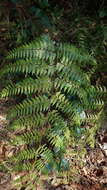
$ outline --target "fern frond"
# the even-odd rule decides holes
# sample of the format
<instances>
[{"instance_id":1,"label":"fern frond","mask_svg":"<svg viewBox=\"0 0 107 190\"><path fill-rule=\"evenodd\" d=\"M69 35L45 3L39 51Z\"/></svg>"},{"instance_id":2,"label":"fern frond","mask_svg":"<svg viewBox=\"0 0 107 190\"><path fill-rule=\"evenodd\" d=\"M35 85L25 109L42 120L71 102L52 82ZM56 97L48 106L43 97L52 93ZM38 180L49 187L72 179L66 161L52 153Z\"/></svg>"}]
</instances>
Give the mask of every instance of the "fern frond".
<instances>
[{"instance_id":1,"label":"fern frond","mask_svg":"<svg viewBox=\"0 0 107 190\"><path fill-rule=\"evenodd\" d=\"M53 124L58 123L63 121L63 119L59 112L56 110L54 110L48 113L48 119L49 123L53 125Z\"/></svg>"},{"instance_id":2,"label":"fern frond","mask_svg":"<svg viewBox=\"0 0 107 190\"><path fill-rule=\"evenodd\" d=\"M83 85L90 84L90 81L88 75L85 73L83 73L79 66L77 66L73 64L71 63L73 62L68 63L71 65L67 65L67 66L61 63L57 63L56 68L56 70L62 79L66 78L66 80L72 81L77 83L79 86L80 84Z\"/></svg>"},{"instance_id":3,"label":"fern frond","mask_svg":"<svg viewBox=\"0 0 107 190\"><path fill-rule=\"evenodd\" d=\"M37 157L36 150L33 148L27 149L29 148L25 149L18 154L13 157L12 159L16 161L19 161L32 159Z\"/></svg>"},{"instance_id":4,"label":"fern frond","mask_svg":"<svg viewBox=\"0 0 107 190\"><path fill-rule=\"evenodd\" d=\"M47 120L47 116L46 118L42 113L37 114L37 113L33 115L29 115L25 117L26 116L22 117L21 117L13 121L10 125L10 129L15 130L19 130L23 129L21 130L26 129L37 128L41 127L46 124Z\"/></svg>"},{"instance_id":5,"label":"fern frond","mask_svg":"<svg viewBox=\"0 0 107 190\"><path fill-rule=\"evenodd\" d=\"M2 97L6 97L14 95L23 94L27 94L25 95L37 92L39 93L41 92L45 92L45 93L49 91L51 87L51 83L49 78L47 77L38 77L37 79L27 78L20 82L14 85L10 85L8 86L4 89L3 90L1 93L2 95Z\"/></svg>"},{"instance_id":6,"label":"fern frond","mask_svg":"<svg viewBox=\"0 0 107 190\"><path fill-rule=\"evenodd\" d=\"M60 93L61 92L57 92L51 99L51 103L53 107L54 105L56 108L56 109L60 110L64 113L71 115L74 113L75 113L75 109L73 109L73 106L71 102L66 99L65 95Z\"/></svg>"},{"instance_id":7,"label":"fern frond","mask_svg":"<svg viewBox=\"0 0 107 190\"><path fill-rule=\"evenodd\" d=\"M15 118L16 116L19 117L17 116L22 116L35 113L36 111L37 113L40 112L45 111L49 109L50 104L49 99L45 96L40 96L38 97L25 100L21 103L17 105L11 110L9 114L9 118Z\"/></svg>"},{"instance_id":8,"label":"fern frond","mask_svg":"<svg viewBox=\"0 0 107 190\"><path fill-rule=\"evenodd\" d=\"M26 45L26 44L21 47L22 48L15 49L11 52L10 53L7 57L7 59L29 59L29 60L33 58L38 58L42 60L49 60L51 62L55 59L56 55L54 51L55 48L54 43L49 37L50 36L43 36L39 38L35 41L30 43L31 44Z\"/></svg>"},{"instance_id":9,"label":"fern frond","mask_svg":"<svg viewBox=\"0 0 107 190\"><path fill-rule=\"evenodd\" d=\"M41 141L41 137L38 131L37 130L34 132L30 130L27 132L23 132L25 133L21 135L17 135L15 139L12 139L12 143L15 145L23 145L35 143L36 144L40 142Z\"/></svg>"},{"instance_id":10,"label":"fern frond","mask_svg":"<svg viewBox=\"0 0 107 190\"><path fill-rule=\"evenodd\" d=\"M26 160L26 164L24 163L22 163L22 166L24 170L27 169L25 170L30 170L35 168L36 169L39 171L41 171L45 166L48 162L48 161L53 159L53 155L51 150L49 149L44 145L42 146L40 146L36 151L33 149L28 149L24 150L19 154L16 156L12 158L16 160L19 162L19 161L23 161ZM29 159L35 159L34 163L31 165L29 161Z\"/></svg>"},{"instance_id":11,"label":"fern frond","mask_svg":"<svg viewBox=\"0 0 107 190\"><path fill-rule=\"evenodd\" d=\"M84 64L88 63L88 64L92 65L96 65L96 62L94 58L93 60L93 57L87 54L86 56L85 52L83 55L83 52L82 54L80 50L73 46L65 43L66 44L60 44L60 46L58 48L58 58L61 58L62 62L67 64L68 63L71 61L72 62L76 62Z\"/></svg>"},{"instance_id":12,"label":"fern frond","mask_svg":"<svg viewBox=\"0 0 107 190\"><path fill-rule=\"evenodd\" d=\"M17 61L19 62L15 62L13 65L13 63L9 65L7 65L1 70L0 74L0 78L1 78L8 73L10 74L15 73L23 73L27 75L29 74L37 76L41 76L45 75L52 76L54 74L55 70L56 70L54 66L50 65L48 65L45 63L41 63L40 65L32 63L27 64L27 62L25 61Z\"/></svg>"},{"instance_id":13,"label":"fern frond","mask_svg":"<svg viewBox=\"0 0 107 190\"><path fill-rule=\"evenodd\" d=\"M31 148L27 149L29 148L23 150L19 153L16 154L18 155L15 155L10 159L13 160L17 161L18 159L18 163L20 161L27 160L35 158L35 161L46 149L47 151L46 145L42 145L44 146L40 146L37 150L35 148Z\"/></svg>"},{"instance_id":14,"label":"fern frond","mask_svg":"<svg viewBox=\"0 0 107 190\"><path fill-rule=\"evenodd\" d=\"M87 114L87 116L86 120L89 121L94 120L98 120L99 115L94 113L92 114Z\"/></svg>"},{"instance_id":15,"label":"fern frond","mask_svg":"<svg viewBox=\"0 0 107 190\"><path fill-rule=\"evenodd\" d=\"M70 135L70 131L68 127L67 128L67 123L65 121L61 120L61 121L55 123L51 129L49 130L48 139L49 141L52 145L53 146L58 149L62 149L66 147L66 141L70 141L71 139Z\"/></svg>"},{"instance_id":16,"label":"fern frond","mask_svg":"<svg viewBox=\"0 0 107 190\"><path fill-rule=\"evenodd\" d=\"M53 160L53 156L52 152L49 148L45 147L42 153L40 154L41 158L37 160L34 164L36 169L39 171L41 171L50 160L52 161Z\"/></svg>"},{"instance_id":17,"label":"fern frond","mask_svg":"<svg viewBox=\"0 0 107 190\"><path fill-rule=\"evenodd\" d=\"M87 108L94 110L97 109L101 109L104 105L104 101L102 99L96 98L95 99L91 99L90 102L87 102Z\"/></svg>"},{"instance_id":18,"label":"fern frond","mask_svg":"<svg viewBox=\"0 0 107 190\"><path fill-rule=\"evenodd\" d=\"M58 79L56 80L55 81L55 88L65 93L70 95L71 94L73 96L78 96L78 98L79 98L81 102L87 102L87 94L84 88L81 87L79 83L79 86L78 83L70 82L66 82L62 80Z\"/></svg>"}]
</instances>

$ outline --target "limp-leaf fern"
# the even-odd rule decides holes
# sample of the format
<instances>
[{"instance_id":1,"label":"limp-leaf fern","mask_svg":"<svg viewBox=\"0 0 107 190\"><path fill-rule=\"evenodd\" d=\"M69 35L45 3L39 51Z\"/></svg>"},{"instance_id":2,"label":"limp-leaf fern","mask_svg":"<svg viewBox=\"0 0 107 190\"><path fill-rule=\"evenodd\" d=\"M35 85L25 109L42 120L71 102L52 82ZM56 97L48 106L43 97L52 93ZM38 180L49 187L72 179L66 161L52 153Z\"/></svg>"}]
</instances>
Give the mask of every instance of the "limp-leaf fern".
<instances>
[{"instance_id":1,"label":"limp-leaf fern","mask_svg":"<svg viewBox=\"0 0 107 190\"><path fill-rule=\"evenodd\" d=\"M34 171L43 172L45 169L49 172L57 170L60 171L61 162L68 147L72 145L73 147L77 143L77 139L82 134L78 134L78 131L81 131L81 123L90 118L97 118L97 113L99 114L103 105L102 97L106 90L106 89L100 86L92 86L90 78L89 70L85 68L93 68L96 63L95 59L90 55L85 53L70 44L62 43L59 44L52 40L51 40L49 36L42 36L33 42L11 51L7 57L9 63L1 69L0 77L7 74L11 76L14 74L18 79L5 87L1 93L1 97L18 96L20 101L9 111L8 116L10 123L8 128L15 133L12 137L11 142L15 146L17 145L19 151L13 156L8 159L15 171ZM19 76L23 76L21 80ZM22 98L23 95L24 101Z\"/></svg>"}]
</instances>

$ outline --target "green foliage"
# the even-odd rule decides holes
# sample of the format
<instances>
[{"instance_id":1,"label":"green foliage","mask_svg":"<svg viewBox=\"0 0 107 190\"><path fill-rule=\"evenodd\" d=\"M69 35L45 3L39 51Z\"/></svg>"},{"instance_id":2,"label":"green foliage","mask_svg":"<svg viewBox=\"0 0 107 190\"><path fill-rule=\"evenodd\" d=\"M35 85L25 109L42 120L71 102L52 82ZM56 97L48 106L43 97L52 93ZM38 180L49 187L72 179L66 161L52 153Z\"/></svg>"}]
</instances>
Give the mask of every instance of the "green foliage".
<instances>
[{"instance_id":1,"label":"green foliage","mask_svg":"<svg viewBox=\"0 0 107 190\"><path fill-rule=\"evenodd\" d=\"M50 6L50 2L47 0L32 0L13 0L7 1L9 0L5 0L0 2L0 41L1 39L0 47L1 51L0 52L0 61L1 59L0 66L1 66L5 64L4 56L6 55L9 49L13 49L13 47L16 47L24 43L34 39L34 38L42 33L47 32L51 29L53 28L52 18L52 14L54 11L52 7ZM2 82L5 82L5 78L4 81Z\"/></svg>"},{"instance_id":2,"label":"green foliage","mask_svg":"<svg viewBox=\"0 0 107 190\"><path fill-rule=\"evenodd\" d=\"M94 115L98 116L103 106L102 98L106 91L106 89L100 86L95 86L91 85L89 70L86 70L86 67L92 68L96 66L96 60L90 55L85 53L69 44L63 43L56 43L55 41L51 40L49 36L42 36L33 42L26 44L19 48L11 51L7 57L9 63L2 68L0 76L1 77L8 74L9 76L20 74L23 76L23 80L15 81L4 88L1 93L1 97L14 96L18 95L19 97L24 96L24 100L20 98L20 101L8 112L8 118L10 121L9 130L13 131L13 135L11 139L11 144L18 147L18 152L8 160L10 167L15 171L29 171L43 173L49 173L57 171L60 172L69 168L69 162L64 156L69 146L72 146L71 150L81 143L84 148L86 143L90 144L90 140L85 138L83 143L82 136L84 134L88 134L87 130L81 128L81 124L89 120L91 112L93 118L96 119Z\"/></svg>"}]
</instances>

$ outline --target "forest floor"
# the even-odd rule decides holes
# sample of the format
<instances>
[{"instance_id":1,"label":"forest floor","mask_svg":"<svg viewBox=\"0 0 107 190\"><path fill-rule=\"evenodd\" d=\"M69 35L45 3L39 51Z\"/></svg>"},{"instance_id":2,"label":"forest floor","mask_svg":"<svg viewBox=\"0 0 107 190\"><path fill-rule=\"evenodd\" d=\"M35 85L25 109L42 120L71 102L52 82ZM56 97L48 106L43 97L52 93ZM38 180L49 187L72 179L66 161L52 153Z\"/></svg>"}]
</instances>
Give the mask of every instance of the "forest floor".
<instances>
[{"instance_id":1,"label":"forest floor","mask_svg":"<svg viewBox=\"0 0 107 190\"><path fill-rule=\"evenodd\" d=\"M96 142L97 148L93 149L90 149L87 154L85 162L86 163L84 167L80 169L79 166L75 166L78 167L79 174L79 178L78 182L71 182L64 184L63 181L56 178L56 181L52 182L53 181L52 176L48 181L44 180L44 188L43 190L107 190L107 127L103 127L98 133L96 138ZM12 155L14 151L13 147L11 147L8 143L9 135L10 135L6 129L7 124L6 117L7 112L10 105L10 103L6 100L0 100L0 164L6 160L6 158ZM15 190L15 188L12 188L11 184L12 178L13 180L15 174L11 175L1 170L0 173L0 190ZM38 185L37 190L42 190L41 188L39 184Z\"/></svg>"}]
</instances>

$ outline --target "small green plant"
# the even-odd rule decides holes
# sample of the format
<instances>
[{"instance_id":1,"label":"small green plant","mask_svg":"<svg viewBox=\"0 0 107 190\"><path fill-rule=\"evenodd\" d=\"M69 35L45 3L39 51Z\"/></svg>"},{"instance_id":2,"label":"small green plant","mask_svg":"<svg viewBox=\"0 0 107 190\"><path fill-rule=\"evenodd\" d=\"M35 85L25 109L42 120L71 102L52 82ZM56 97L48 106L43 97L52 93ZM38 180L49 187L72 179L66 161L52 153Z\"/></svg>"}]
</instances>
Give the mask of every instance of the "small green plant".
<instances>
[{"instance_id":1,"label":"small green plant","mask_svg":"<svg viewBox=\"0 0 107 190\"><path fill-rule=\"evenodd\" d=\"M9 168L13 171L24 171L29 172L30 180L27 181L26 186L33 189L38 175L42 174L49 174L49 173L65 171L69 169L69 160L66 156L67 151L71 152L71 156L75 153L74 151L80 142L83 143L83 139L81 139L82 134L87 134L86 129L82 128L81 124L91 118L96 118L101 111L103 104L102 97L105 91L106 91L104 87L96 87L91 85L89 69L85 68L92 68L97 64L94 58L71 45L66 43L56 43L55 41L51 40L49 36L42 36L33 42L23 46L10 52L6 59L9 60L9 64L5 65L0 73L0 77L7 75L13 76L14 80L2 90L1 95L2 98L10 96L18 96L19 98L18 103L9 111L8 116L10 123L8 128L11 132L12 136L10 141L13 145L18 147L17 152L5 163L9 163ZM83 145L85 145L86 138Z\"/></svg>"}]
</instances>

